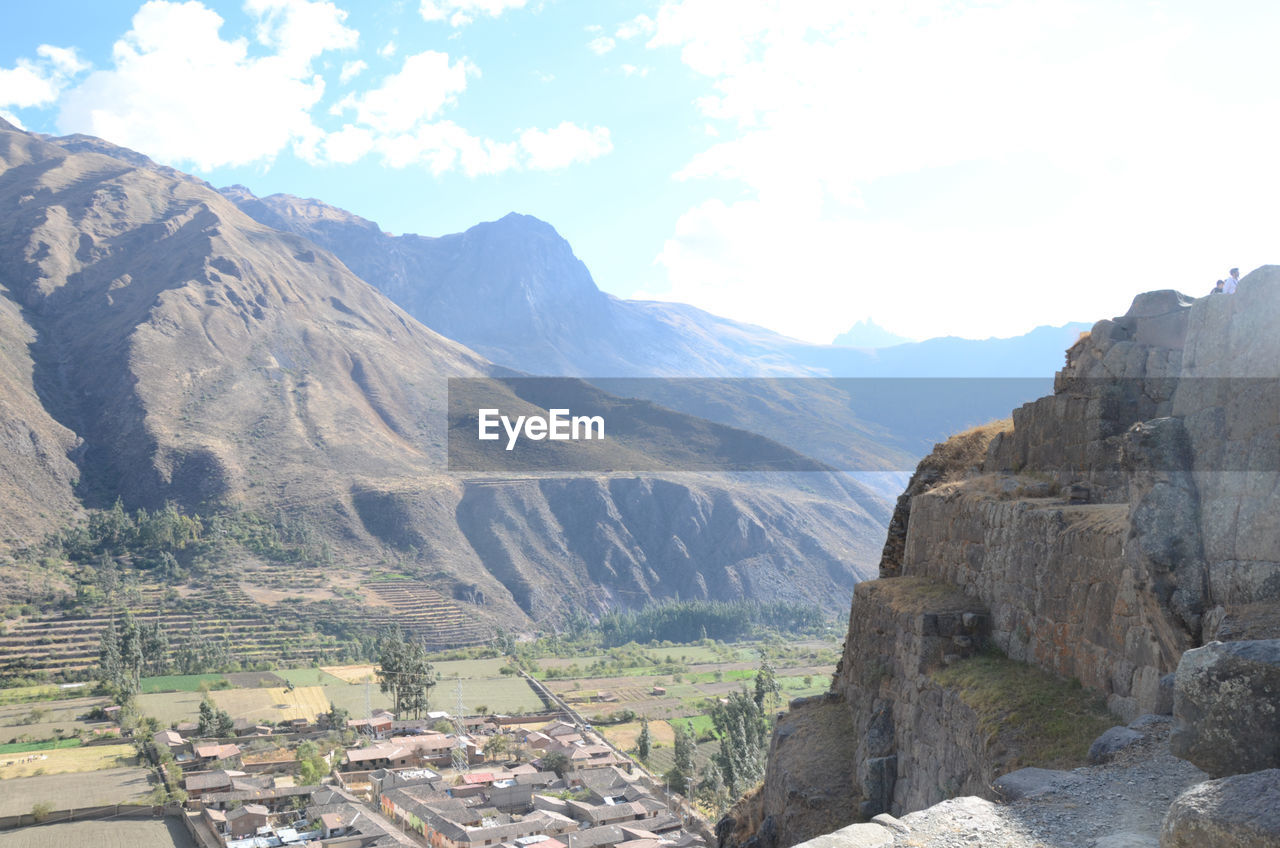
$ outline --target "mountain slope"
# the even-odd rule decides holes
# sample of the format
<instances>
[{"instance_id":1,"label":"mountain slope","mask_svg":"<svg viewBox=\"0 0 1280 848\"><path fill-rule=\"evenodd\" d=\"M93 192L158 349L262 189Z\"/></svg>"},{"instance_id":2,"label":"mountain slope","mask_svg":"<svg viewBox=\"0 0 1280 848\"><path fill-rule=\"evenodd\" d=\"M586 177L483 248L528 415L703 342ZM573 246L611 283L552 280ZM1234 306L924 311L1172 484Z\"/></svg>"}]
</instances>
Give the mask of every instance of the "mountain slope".
<instances>
[{"instance_id":1,"label":"mountain slope","mask_svg":"<svg viewBox=\"0 0 1280 848\"><path fill-rule=\"evenodd\" d=\"M0 483L13 498L3 530L19 545L78 517L81 506L157 507L168 501L205 512L237 506L305 521L334 554L325 591L358 621L362 604L377 602L359 576L384 563L466 604L483 619L525 628L575 607L592 611L664 597L820 599L833 607L844 604L855 581L868 573L887 508L834 475L806 474L803 491L783 476L665 475L639 478L605 474L544 480L449 473L447 465L447 378L510 373L418 323L315 243L256 222L202 182L93 138L46 139L2 125L0 131L0 430L12 448L0 457ZM226 562L203 580L252 590L255 568ZM623 445L644 456L662 441L660 427ZM737 442L739 435L702 425L706 438ZM508 392L504 404L528 412L530 404ZM585 506L607 520L582 522Z\"/></svg>"}]
</instances>

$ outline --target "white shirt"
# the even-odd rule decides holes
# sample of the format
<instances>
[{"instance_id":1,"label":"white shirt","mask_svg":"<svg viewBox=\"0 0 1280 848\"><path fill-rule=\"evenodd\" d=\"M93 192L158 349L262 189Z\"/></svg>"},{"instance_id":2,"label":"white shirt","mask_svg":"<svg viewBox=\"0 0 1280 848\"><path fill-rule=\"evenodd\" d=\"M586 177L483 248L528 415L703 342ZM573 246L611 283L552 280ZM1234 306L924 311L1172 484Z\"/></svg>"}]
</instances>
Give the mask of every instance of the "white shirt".
<instances>
[{"instance_id":1,"label":"white shirt","mask_svg":"<svg viewBox=\"0 0 1280 848\"><path fill-rule=\"evenodd\" d=\"M1235 293L1236 291L1238 279L1230 275L1224 280L1223 293Z\"/></svg>"}]
</instances>

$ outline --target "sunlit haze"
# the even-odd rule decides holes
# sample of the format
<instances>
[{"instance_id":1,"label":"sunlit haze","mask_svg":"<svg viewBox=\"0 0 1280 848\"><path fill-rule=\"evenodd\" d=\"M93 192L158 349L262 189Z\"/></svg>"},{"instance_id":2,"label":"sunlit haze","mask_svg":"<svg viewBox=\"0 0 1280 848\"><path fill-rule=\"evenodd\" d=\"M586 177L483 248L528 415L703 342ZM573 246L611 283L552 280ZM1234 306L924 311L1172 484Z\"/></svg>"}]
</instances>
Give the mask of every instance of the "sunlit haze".
<instances>
[{"instance_id":1,"label":"sunlit haze","mask_svg":"<svg viewBox=\"0 0 1280 848\"><path fill-rule=\"evenodd\" d=\"M460 0L365 4L292 0L73 3L56 1L10 7L0 39L0 114L32 131L95 134L222 185L317 197L398 231L440 236L516 210L545 219L569 240L603 289L620 296L680 301L807 340L825 343L864 318L904 337L1013 335L1041 326L1121 314L1137 292L1170 286L1200 296L1233 265L1245 271L1275 259L1280 189L1276 152L1279 7L1266 3L1120 2L888 2Z\"/></svg>"}]
</instances>

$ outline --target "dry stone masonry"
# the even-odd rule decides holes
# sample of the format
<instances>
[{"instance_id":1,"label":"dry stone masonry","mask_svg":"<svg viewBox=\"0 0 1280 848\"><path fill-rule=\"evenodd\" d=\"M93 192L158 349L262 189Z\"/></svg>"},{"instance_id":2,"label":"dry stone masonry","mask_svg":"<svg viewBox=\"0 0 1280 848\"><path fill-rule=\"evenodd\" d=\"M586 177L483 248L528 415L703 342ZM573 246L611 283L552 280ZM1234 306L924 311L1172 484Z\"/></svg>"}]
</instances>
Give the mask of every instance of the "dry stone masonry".
<instances>
[{"instance_id":1,"label":"dry stone masonry","mask_svg":"<svg viewBox=\"0 0 1280 848\"><path fill-rule=\"evenodd\" d=\"M1001 652L1096 691L1125 723L1100 737L1089 757L1101 765L1127 753L1158 714L1177 713L1171 749L1214 776L1238 775L1191 789L1171 809L1160 845L1276 845L1276 816L1250 812L1243 790L1273 797L1280 760L1280 504L1280 266L1267 266L1244 277L1236 294L1190 299L1170 290L1139 295L1125 316L1099 323L1070 350L1052 395L1013 411L1013 428L994 436L983 459L969 469L947 468L943 446L921 464L896 508L877 579L855 589L845 650L828 697L797 703L778 727L763 788L721 828L722 845L783 848L880 815L902 816L959 795L1000 799L993 787L1017 757L981 731L979 718L958 693L938 683L932 671L956 663L988 642ZM1204 824L1199 810L1248 819L1243 831L1229 822ZM1003 779L1011 791L1039 774L1026 769Z\"/></svg>"}]
</instances>

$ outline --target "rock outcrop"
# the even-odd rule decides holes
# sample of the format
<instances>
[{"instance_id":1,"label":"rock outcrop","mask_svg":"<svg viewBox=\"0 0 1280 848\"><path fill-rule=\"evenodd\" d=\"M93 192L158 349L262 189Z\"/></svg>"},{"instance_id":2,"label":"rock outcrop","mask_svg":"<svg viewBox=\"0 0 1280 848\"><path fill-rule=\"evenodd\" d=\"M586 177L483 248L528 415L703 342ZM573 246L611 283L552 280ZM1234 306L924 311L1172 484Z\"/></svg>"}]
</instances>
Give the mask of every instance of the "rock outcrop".
<instances>
[{"instance_id":1,"label":"rock outcrop","mask_svg":"<svg viewBox=\"0 0 1280 848\"><path fill-rule=\"evenodd\" d=\"M1177 798L1171 806L1164 823L1160 838L1160 848L1280 848L1280 768L1204 782L1193 787Z\"/></svg>"},{"instance_id":2,"label":"rock outcrop","mask_svg":"<svg viewBox=\"0 0 1280 848\"><path fill-rule=\"evenodd\" d=\"M1100 322L1070 350L1052 394L1013 411L1013 428L995 428L981 462L955 463L956 445L941 445L920 467L896 510L878 579L855 590L844 654L823 710L838 702L852 717L851 759L817 767L788 755L788 744L774 744L763 789L740 818L760 821L755 843L782 848L816 836L834 817L806 819L787 803L801 772L807 784L853 785L839 823L858 822L885 810L898 816L964 793L994 798L993 780L1014 765L1037 766L992 733L953 681L979 643L1097 693L1122 720L1171 711L1173 674L1180 660L1181 744L1196 750L1215 732L1208 718L1226 706L1220 691L1210 706L1196 705L1191 689L1236 691L1258 726L1253 739L1269 738L1277 704L1267 675L1237 675L1250 650L1242 645L1204 649L1222 675L1192 673L1184 655L1209 641L1280 636L1280 417L1280 337L1269 329L1280 317L1280 267L1266 266L1246 276L1236 295L1189 299L1170 290L1139 295L1124 317ZM1262 743L1247 762L1252 769L1271 765ZM1094 752L1099 760L1112 756L1114 738ZM1192 760L1215 772L1208 756Z\"/></svg>"},{"instance_id":3,"label":"rock outcrop","mask_svg":"<svg viewBox=\"0 0 1280 848\"><path fill-rule=\"evenodd\" d=\"M1185 653L1177 669L1174 708L1175 723L1170 742L1171 751L1215 777L1280 767L1280 640L1257 640L1229 643L1215 642Z\"/></svg>"}]
</instances>

